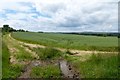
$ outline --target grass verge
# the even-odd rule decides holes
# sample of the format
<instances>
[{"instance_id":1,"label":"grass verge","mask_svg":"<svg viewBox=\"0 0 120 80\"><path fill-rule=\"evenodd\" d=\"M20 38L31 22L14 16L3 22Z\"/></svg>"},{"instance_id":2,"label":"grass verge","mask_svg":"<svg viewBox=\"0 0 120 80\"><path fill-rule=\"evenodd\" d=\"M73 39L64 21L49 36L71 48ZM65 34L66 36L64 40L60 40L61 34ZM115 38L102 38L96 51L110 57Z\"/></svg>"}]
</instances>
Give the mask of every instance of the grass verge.
<instances>
[{"instance_id":1,"label":"grass verge","mask_svg":"<svg viewBox=\"0 0 120 80\"><path fill-rule=\"evenodd\" d=\"M2 65L2 77L3 79L8 78L15 78L19 76L21 72L22 66L22 65L15 64L15 65L10 64L9 59L10 56L9 51L5 43L3 43L2 46L2 62L3 60Z\"/></svg>"},{"instance_id":2,"label":"grass verge","mask_svg":"<svg viewBox=\"0 0 120 80\"><path fill-rule=\"evenodd\" d=\"M78 58L77 56L77 58L69 57L66 59L69 61L73 64L76 69L78 69L81 74L79 75L83 78L118 78L118 56L114 54L102 54L98 53L100 54L93 54L89 57L90 58L84 61L81 61L80 59L81 57Z\"/></svg>"}]
</instances>

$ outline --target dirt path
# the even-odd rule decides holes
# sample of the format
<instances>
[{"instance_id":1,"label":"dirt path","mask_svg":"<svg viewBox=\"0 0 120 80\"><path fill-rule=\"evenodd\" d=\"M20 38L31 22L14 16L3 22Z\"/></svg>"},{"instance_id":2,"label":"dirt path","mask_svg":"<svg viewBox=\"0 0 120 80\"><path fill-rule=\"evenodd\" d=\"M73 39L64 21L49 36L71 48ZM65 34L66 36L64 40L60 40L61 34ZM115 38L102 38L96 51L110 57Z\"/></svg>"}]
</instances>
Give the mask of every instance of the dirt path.
<instances>
[{"instance_id":1,"label":"dirt path","mask_svg":"<svg viewBox=\"0 0 120 80\"><path fill-rule=\"evenodd\" d=\"M69 49L70 52L74 54L73 55L79 56L82 55L90 54L95 53L95 54L100 53L113 53L111 54L115 53L113 54L118 54L118 52L114 52L100 51L89 51L81 50L77 50ZM20 41L17 41L20 43L28 46L32 48L39 48L37 47L42 48L48 47L46 46L45 46L37 44L33 44ZM58 48L54 47L57 49L63 52L67 51L67 49L62 48ZM12 38L10 33L9 36L10 37Z\"/></svg>"},{"instance_id":2,"label":"dirt path","mask_svg":"<svg viewBox=\"0 0 120 80\"><path fill-rule=\"evenodd\" d=\"M60 61L59 62L59 67L61 71L62 75L62 76L60 77L65 78L76 80L76 79L79 80L80 80L80 78L79 73L74 70L71 65L66 62L68 61L62 60ZM35 61L31 61L28 65L26 65L22 71L21 75L17 78L19 79L26 78L31 78L30 74L32 70L32 68L37 66L42 67L43 67L48 64L48 62L43 62L39 60L33 60ZM49 64L50 64L51 63L49 63ZM55 64L55 63L54 62L54 64Z\"/></svg>"},{"instance_id":3,"label":"dirt path","mask_svg":"<svg viewBox=\"0 0 120 80\"><path fill-rule=\"evenodd\" d=\"M27 54L29 54L31 54L26 56L31 56L31 58L38 59L39 59L38 55L34 52L33 52L29 49L23 46L23 44L22 44L17 40L13 38L12 38L10 34L7 35L3 36L4 42L6 43L10 53L10 55L9 59L11 64L20 64L24 65L28 64L28 63L30 59L26 58L22 59L24 58L21 58L22 54L24 56ZM24 53L25 53L26 53L25 55Z\"/></svg>"},{"instance_id":4,"label":"dirt path","mask_svg":"<svg viewBox=\"0 0 120 80\"><path fill-rule=\"evenodd\" d=\"M43 64L39 61L31 61L29 64L24 67L23 72L20 76L19 78L30 78L30 74L33 67L40 66Z\"/></svg>"},{"instance_id":5,"label":"dirt path","mask_svg":"<svg viewBox=\"0 0 120 80\"><path fill-rule=\"evenodd\" d=\"M78 79L76 80L80 79L79 73L78 73L73 69L71 65L66 62L68 61L63 60L59 62L60 69L62 74L65 78L67 78Z\"/></svg>"}]
</instances>

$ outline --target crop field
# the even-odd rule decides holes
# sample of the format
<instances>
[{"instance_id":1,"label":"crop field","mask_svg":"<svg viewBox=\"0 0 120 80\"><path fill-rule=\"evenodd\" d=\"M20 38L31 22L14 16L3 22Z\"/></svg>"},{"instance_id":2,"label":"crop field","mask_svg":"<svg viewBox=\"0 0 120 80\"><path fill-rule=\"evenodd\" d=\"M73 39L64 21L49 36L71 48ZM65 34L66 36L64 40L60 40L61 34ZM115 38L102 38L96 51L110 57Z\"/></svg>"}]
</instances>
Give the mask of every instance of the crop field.
<instances>
[{"instance_id":1,"label":"crop field","mask_svg":"<svg viewBox=\"0 0 120 80\"><path fill-rule=\"evenodd\" d=\"M118 38L116 37L105 37L89 36L78 35L68 34L63 34L47 33L42 33L26 32L15 32L17 33L12 33L12 37L19 40L31 43L34 43L43 45L53 47L58 47L70 49L86 50L92 50L107 51L117 51L118 47Z\"/></svg>"},{"instance_id":2,"label":"crop field","mask_svg":"<svg viewBox=\"0 0 120 80\"><path fill-rule=\"evenodd\" d=\"M13 32L15 33L11 33L3 35L2 54L3 63L2 64L2 69L3 73L2 78L48 78L52 78L60 80L62 80L62 78L117 78L119 77L118 72L118 63L117 46L118 42L116 37L105 37L87 36L77 35L67 34L49 33L45 33L25 32ZM102 52L97 52L91 51L93 50L97 51L102 50ZM83 52L80 50L84 50ZM85 50L89 50L88 52ZM78 52L75 51L78 50Z\"/></svg>"},{"instance_id":3,"label":"crop field","mask_svg":"<svg viewBox=\"0 0 120 80\"><path fill-rule=\"evenodd\" d=\"M90 2L90 0L11 0L13 1L7 0L1 0L0 5L0 12L2 12L0 15L0 80L15 80L98 80L120 80L120 54L119 56L120 46L119 42L120 40L120 32L118 27L120 26L118 18L119 13L118 9L120 9L120 2L117 0L94 0Z\"/></svg>"}]
</instances>

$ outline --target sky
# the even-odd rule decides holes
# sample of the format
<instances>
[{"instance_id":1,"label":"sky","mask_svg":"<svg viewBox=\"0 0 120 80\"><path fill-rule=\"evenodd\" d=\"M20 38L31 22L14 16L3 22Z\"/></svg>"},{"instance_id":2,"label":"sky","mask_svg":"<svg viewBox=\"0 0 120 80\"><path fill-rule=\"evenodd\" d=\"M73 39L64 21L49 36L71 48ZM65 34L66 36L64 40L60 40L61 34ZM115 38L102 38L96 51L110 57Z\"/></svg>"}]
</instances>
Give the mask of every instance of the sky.
<instances>
[{"instance_id":1,"label":"sky","mask_svg":"<svg viewBox=\"0 0 120 80\"><path fill-rule=\"evenodd\" d=\"M54 32L117 32L118 30L118 1L120 0L0 0L0 24L1 28L4 24L7 24L16 29L23 29L31 31L35 31Z\"/></svg>"}]
</instances>

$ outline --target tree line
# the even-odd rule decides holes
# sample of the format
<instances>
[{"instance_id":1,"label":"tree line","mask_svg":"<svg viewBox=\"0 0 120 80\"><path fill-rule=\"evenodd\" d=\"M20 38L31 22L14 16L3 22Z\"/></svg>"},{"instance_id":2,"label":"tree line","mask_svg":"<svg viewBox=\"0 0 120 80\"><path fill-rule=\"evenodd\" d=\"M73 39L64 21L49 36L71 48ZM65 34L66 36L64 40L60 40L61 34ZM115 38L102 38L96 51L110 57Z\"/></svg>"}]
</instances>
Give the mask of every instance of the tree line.
<instances>
[{"instance_id":1,"label":"tree line","mask_svg":"<svg viewBox=\"0 0 120 80\"><path fill-rule=\"evenodd\" d=\"M120 33L115 32L117 33L112 33L100 32L80 32L82 33L76 32L71 32L69 33L61 33L64 34L70 34L81 35L94 36L100 36L105 37L112 36L120 38Z\"/></svg>"},{"instance_id":2,"label":"tree line","mask_svg":"<svg viewBox=\"0 0 120 80\"><path fill-rule=\"evenodd\" d=\"M22 29L17 30L10 27L8 26L10 25L3 25L3 27L1 29L2 33L5 34L11 32L29 32Z\"/></svg>"}]
</instances>

